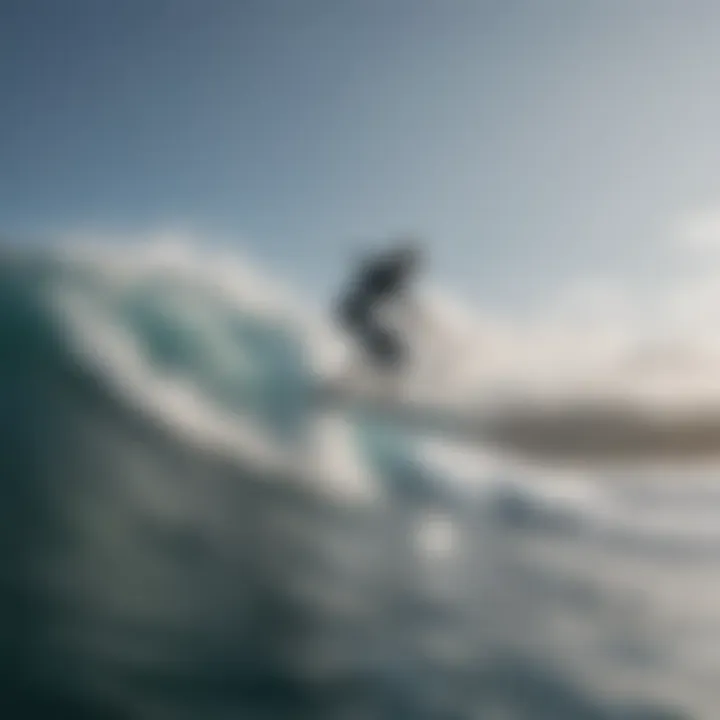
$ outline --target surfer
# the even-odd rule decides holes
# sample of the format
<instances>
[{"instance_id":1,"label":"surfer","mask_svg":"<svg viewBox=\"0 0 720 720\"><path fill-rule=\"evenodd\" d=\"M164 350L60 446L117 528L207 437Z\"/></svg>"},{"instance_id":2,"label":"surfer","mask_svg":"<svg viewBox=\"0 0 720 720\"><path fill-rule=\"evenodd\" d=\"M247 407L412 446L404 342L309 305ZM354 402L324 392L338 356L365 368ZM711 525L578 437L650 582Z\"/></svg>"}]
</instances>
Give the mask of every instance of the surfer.
<instances>
[{"instance_id":1,"label":"surfer","mask_svg":"<svg viewBox=\"0 0 720 720\"><path fill-rule=\"evenodd\" d=\"M349 288L342 296L338 305L337 313L340 324L359 344L367 357L377 368L396 372L405 367L408 359L408 352L400 329L390 327L384 322L383 313L392 304L406 301L410 287L420 269L422 258L418 244L408 239L395 247L368 259L362 263L352 279Z\"/></svg>"}]
</instances>

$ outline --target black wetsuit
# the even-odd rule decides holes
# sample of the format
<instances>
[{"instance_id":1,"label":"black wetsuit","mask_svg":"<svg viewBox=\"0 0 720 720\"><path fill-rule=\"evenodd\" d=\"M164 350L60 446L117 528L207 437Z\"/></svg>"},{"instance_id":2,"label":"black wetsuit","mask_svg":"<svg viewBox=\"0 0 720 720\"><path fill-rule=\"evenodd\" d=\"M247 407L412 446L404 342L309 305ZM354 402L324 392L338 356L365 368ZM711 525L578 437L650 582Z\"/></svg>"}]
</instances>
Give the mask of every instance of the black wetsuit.
<instances>
[{"instance_id":1,"label":"black wetsuit","mask_svg":"<svg viewBox=\"0 0 720 720\"><path fill-rule=\"evenodd\" d=\"M405 344L399 334L383 326L379 320L377 310L379 306L400 296L406 289L413 268L402 255L389 254L373 260L365 264L358 273L352 286L339 305L339 318L342 325L354 334L372 360L381 365L388 367L398 366L403 362L406 356Z\"/></svg>"}]
</instances>

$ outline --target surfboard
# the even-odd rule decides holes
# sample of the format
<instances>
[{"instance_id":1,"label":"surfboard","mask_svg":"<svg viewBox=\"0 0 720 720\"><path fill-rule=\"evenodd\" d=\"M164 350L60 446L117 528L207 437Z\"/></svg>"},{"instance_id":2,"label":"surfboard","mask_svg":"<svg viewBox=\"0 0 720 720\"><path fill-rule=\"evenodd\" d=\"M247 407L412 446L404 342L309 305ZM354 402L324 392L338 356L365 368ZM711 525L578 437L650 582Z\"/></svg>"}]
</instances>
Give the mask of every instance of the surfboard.
<instances>
[{"instance_id":1,"label":"surfboard","mask_svg":"<svg viewBox=\"0 0 720 720\"><path fill-rule=\"evenodd\" d=\"M316 397L319 408L360 414L378 421L394 423L415 432L431 435L440 434L475 441L483 440L482 426L484 422L484 415L480 408L462 408L447 402L423 398L401 383L385 382L374 380L359 381L344 379L322 382L318 385Z\"/></svg>"}]
</instances>

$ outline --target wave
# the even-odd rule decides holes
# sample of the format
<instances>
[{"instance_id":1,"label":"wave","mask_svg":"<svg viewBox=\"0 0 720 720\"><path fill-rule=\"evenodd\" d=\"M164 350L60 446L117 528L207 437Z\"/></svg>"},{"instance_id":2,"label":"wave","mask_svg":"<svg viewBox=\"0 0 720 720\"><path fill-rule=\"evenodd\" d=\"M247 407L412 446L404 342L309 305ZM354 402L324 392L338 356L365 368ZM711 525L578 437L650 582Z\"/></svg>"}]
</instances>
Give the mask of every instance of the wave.
<instances>
[{"instance_id":1,"label":"wave","mask_svg":"<svg viewBox=\"0 0 720 720\"><path fill-rule=\"evenodd\" d=\"M587 659L586 647L603 648L619 618L597 615L615 578L609 570L593 579L575 565L598 551L599 538L613 539L645 569L658 561L657 537L668 538L666 502L640 534L629 521L630 485L610 493L591 479L596 495L562 499L533 467L475 457L465 463L473 483L451 477L463 463L401 431L363 416L316 418L315 383L338 344L331 328L244 264L183 249L124 247L100 250L6 254L0 263L0 418L4 436L0 453L3 611L2 648L4 701L15 717L222 718L342 718L358 712L372 718L469 718L503 712L517 718L650 718L691 717L659 709L672 701L640 677L654 669L655 638L629 631L609 656L626 662L615 674ZM620 686L635 661L634 691L648 700L628 703ZM708 547L684 525L671 547ZM582 642L563 626L573 618L587 631Z\"/></svg>"}]
</instances>

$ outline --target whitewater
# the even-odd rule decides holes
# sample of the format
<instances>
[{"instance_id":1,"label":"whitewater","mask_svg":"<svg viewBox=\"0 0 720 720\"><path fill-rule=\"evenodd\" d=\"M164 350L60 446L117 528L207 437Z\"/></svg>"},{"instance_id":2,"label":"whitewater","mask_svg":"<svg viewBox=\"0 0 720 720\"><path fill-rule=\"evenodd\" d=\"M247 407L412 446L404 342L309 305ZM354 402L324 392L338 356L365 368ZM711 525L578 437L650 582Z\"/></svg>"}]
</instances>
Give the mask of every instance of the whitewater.
<instances>
[{"instance_id":1,"label":"whitewater","mask_svg":"<svg viewBox=\"0 0 720 720\"><path fill-rule=\"evenodd\" d=\"M347 408L319 413L313 396L319 378L330 377L343 352L343 339L323 314L240 258L183 245L147 245L5 252L0 262L1 470L3 703L10 717L221 719L231 718L632 720L713 719L720 702L720 479L717 462L673 468L572 467L541 462L513 449L428 436L380 416ZM524 397L542 411L549 397L573 395L599 367L627 348L624 334L581 343L582 358L566 349L566 336L538 344L536 331L525 336L536 348L530 368L512 332L487 322L492 340L458 353L459 367L433 389L444 397L493 403L511 388L516 409L519 377L533 377ZM609 384L592 383L603 398L627 397L632 383L621 372ZM460 348L471 320L453 311L457 341ZM713 378L697 395L707 401L716 385ZM558 350L568 365L558 372Z\"/></svg>"}]
</instances>

